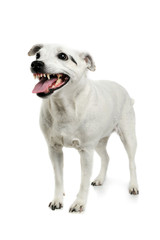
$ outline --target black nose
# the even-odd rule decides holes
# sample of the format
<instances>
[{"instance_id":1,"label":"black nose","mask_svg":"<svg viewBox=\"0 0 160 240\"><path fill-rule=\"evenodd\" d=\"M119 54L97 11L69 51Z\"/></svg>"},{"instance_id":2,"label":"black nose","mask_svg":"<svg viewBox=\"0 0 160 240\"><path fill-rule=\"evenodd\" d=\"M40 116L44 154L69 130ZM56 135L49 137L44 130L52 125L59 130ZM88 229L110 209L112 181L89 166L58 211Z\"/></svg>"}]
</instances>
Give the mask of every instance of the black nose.
<instances>
[{"instance_id":1,"label":"black nose","mask_svg":"<svg viewBox=\"0 0 160 240\"><path fill-rule=\"evenodd\" d=\"M43 72L42 69L43 71L44 63L41 61L33 61L31 64L31 68L32 72L38 73Z\"/></svg>"}]
</instances>

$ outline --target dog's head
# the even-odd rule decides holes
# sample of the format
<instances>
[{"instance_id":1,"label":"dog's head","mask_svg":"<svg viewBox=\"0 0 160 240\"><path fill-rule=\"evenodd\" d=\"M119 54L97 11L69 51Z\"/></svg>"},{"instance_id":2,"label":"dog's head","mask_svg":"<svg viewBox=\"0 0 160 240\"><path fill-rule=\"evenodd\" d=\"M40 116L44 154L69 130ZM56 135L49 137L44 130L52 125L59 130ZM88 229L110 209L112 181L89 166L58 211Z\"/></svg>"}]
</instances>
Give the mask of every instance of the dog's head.
<instances>
[{"instance_id":1,"label":"dog's head","mask_svg":"<svg viewBox=\"0 0 160 240\"><path fill-rule=\"evenodd\" d=\"M32 92L37 94L40 97L45 98L53 93L55 94L61 91L68 91L69 88L71 93L74 88L81 80L85 74L87 69L93 71L95 70L95 66L91 56L87 53L80 53L80 52L67 49L51 44L37 44L32 47L28 53L29 57L30 56L36 55L36 60L31 63L31 71L36 79L37 77L39 81L35 86Z\"/></svg>"}]
</instances>

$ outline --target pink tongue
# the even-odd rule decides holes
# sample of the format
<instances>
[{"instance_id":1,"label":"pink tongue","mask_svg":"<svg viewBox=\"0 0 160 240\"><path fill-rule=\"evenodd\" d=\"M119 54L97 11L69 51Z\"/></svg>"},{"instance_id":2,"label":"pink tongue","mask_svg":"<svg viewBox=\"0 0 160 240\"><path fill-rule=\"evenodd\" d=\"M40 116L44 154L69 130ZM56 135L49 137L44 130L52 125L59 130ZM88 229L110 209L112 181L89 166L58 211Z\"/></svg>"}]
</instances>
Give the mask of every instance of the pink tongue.
<instances>
[{"instance_id":1,"label":"pink tongue","mask_svg":"<svg viewBox=\"0 0 160 240\"><path fill-rule=\"evenodd\" d=\"M35 86L32 92L33 93L39 93L44 92L58 79L54 78L56 79L47 80L38 82Z\"/></svg>"}]
</instances>

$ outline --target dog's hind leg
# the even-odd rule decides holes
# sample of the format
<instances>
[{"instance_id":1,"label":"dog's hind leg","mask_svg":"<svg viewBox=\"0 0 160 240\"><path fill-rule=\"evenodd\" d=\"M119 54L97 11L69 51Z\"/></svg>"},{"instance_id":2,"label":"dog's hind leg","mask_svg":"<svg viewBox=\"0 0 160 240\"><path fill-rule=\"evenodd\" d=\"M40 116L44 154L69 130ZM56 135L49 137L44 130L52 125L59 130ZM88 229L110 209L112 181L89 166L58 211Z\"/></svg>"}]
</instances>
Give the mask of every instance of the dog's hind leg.
<instances>
[{"instance_id":1,"label":"dog's hind leg","mask_svg":"<svg viewBox=\"0 0 160 240\"><path fill-rule=\"evenodd\" d=\"M123 112L122 117L120 121L118 126L117 131L122 141L126 151L128 155L129 161L130 178L129 189L130 194L136 195L139 194L137 179L136 170L135 160L135 156L137 144L136 136L135 131L135 115L133 107L131 107L129 111Z\"/></svg>"},{"instance_id":2,"label":"dog's hind leg","mask_svg":"<svg viewBox=\"0 0 160 240\"><path fill-rule=\"evenodd\" d=\"M91 185L95 186L99 186L102 185L105 179L106 173L108 166L109 161L109 157L106 150L106 147L109 137L107 137L102 139L101 139L95 149L98 155L100 156L101 160L101 167L100 171L98 175L95 179L91 184Z\"/></svg>"}]
</instances>

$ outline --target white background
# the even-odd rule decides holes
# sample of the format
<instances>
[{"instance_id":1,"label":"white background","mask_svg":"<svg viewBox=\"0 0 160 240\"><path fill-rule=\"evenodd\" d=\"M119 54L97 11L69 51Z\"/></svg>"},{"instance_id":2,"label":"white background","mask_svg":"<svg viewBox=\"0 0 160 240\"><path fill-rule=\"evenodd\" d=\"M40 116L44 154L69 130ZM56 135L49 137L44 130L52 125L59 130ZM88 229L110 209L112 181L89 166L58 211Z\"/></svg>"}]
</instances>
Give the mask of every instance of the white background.
<instances>
[{"instance_id":1,"label":"white background","mask_svg":"<svg viewBox=\"0 0 160 240\"><path fill-rule=\"evenodd\" d=\"M159 226L160 206L160 139L160 106L160 6L159 1L138 0L132 1L105 0L93 1L86 0L76 1L71 0L31 1L10 0L1 2L0 10L1 36L0 52L1 66L0 116L1 120L0 129L1 144L0 175L0 238L4 240L18 239L48 239L105 239L114 240L121 239L125 240L130 239L160 239ZM96 72L89 73L89 77L93 79L106 79L116 81L125 87L135 100L136 124L138 144L136 159L140 193L139 197L129 196L128 191L129 174L127 156L117 135L113 134L108 144L108 150L110 157L110 161L108 173L104 186L90 189L87 208L84 214L69 214L68 210L78 191L80 180L80 166L78 153L73 149L64 149L65 163L64 169L65 179L65 189L64 210L52 211L48 208L48 203L52 200L54 191L54 180L52 168L49 158L46 144L38 124L41 99L31 93L35 82L29 70L31 61L35 58L28 58L27 53L32 45L37 43L60 43L71 47L89 51L94 58L97 68ZM92 180L98 175L99 165L99 157L95 154Z\"/></svg>"}]
</instances>

